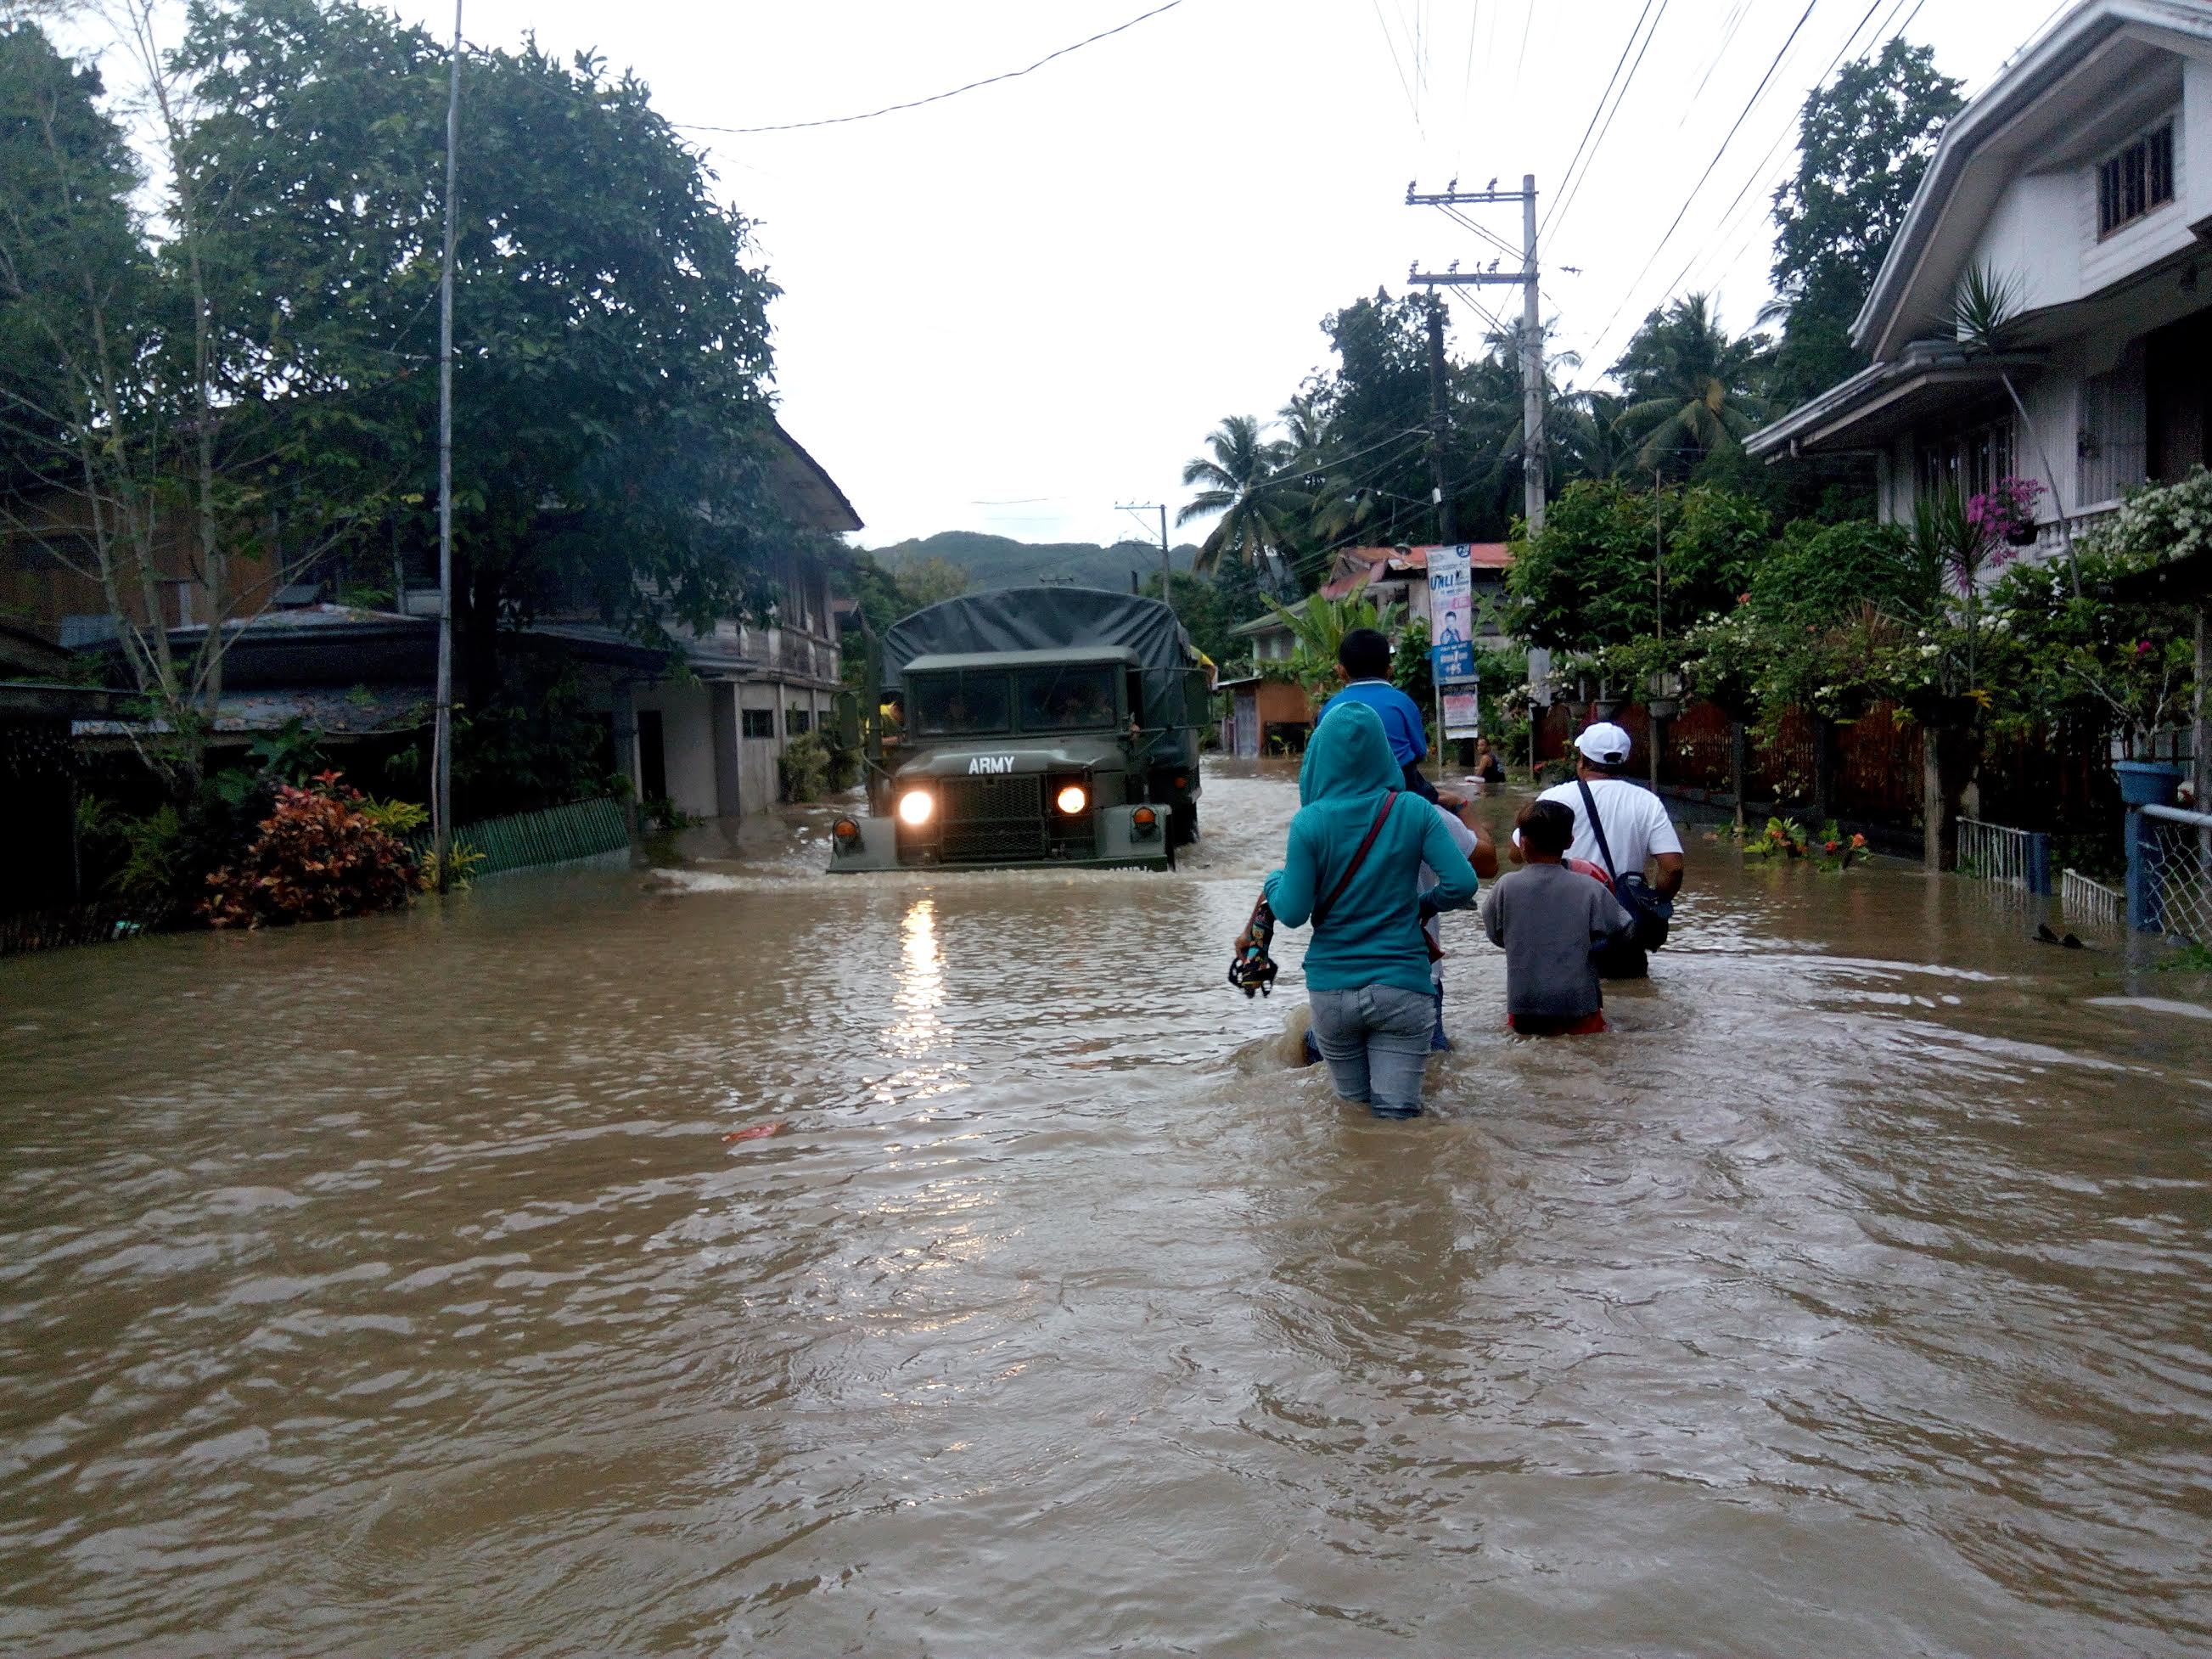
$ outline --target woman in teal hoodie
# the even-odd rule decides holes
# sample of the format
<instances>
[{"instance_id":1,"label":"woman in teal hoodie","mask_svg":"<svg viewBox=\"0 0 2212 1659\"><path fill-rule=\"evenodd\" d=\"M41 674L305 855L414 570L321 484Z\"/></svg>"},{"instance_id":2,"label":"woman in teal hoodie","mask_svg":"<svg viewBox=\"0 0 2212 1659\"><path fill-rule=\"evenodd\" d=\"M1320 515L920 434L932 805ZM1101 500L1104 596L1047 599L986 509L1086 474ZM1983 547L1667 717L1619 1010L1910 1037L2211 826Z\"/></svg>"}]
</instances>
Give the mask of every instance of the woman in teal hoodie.
<instances>
[{"instance_id":1,"label":"woman in teal hoodie","mask_svg":"<svg viewBox=\"0 0 2212 1659\"><path fill-rule=\"evenodd\" d=\"M1364 705L1340 702L1328 711L1306 747L1300 777L1301 809L1291 822L1285 865L1266 879L1265 898L1280 926L1315 926L1304 963L1316 1041L1340 1097L1367 1104L1377 1116L1408 1117L1418 1115L1434 1009L1428 957L1419 915L1419 873L1425 862L1438 878L1430 896L1437 909L1465 908L1477 892L1477 876L1428 802L1403 791L1404 777L1377 716ZM1347 884L1345 875L1372 829L1374 838Z\"/></svg>"}]
</instances>

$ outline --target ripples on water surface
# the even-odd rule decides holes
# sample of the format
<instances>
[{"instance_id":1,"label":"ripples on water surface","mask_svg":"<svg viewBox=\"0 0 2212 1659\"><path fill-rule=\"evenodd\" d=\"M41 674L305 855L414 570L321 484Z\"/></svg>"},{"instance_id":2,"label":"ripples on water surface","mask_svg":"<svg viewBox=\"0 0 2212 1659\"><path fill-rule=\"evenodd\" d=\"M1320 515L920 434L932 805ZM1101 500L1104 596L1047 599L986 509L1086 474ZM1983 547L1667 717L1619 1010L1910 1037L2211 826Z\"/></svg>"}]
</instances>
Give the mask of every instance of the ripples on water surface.
<instances>
[{"instance_id":1,"label":"ripples on water surface","mask_svg":"<svg viewBox=\"0 0 2212 1659\"><path fill-rule=\"evenodd\" d=\"M1207 844L1182 872L818 878L818 846L773 823L666 877L605 871L499 881L439 913L256 936L182 937L0 963L0 1646L16 1655L1287 1652L2186 1654L2212 1646L2207 1024L2166 1007L2193 988L2126 979L2115 957L2034 950L2025 921L1972 887L1905 872L1737 871L1733 854L1693 844L1692 898L1654 983L1614 993L1613 1037L1533 1044L1499 1033L1500 959L1450 923L1453 1054L1431 1066L1432 1117L1386 1126L1340 1110L1319 1074L1276 1065L1300 945L1285 951L1285 996L1249 1006L1218 981L1232 933L1295 801L1286 775L1212 778Z\"/></svg>"}]
</instances>

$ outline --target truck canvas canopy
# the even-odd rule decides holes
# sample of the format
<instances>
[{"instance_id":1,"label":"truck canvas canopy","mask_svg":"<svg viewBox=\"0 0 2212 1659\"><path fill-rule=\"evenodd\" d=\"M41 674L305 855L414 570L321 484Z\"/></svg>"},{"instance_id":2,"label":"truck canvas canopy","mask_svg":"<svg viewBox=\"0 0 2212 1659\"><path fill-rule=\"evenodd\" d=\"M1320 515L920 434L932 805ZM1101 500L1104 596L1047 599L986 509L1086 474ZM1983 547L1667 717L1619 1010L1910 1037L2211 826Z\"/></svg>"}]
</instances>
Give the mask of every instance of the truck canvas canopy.
<instances>
[{"instance_id":1,"label":"truck canvas canopy","mask_svg":"<svg viewBox=\"0 0 2212 1659\"><path fill-rule=\"evenodd\" d=\"M881 693L906 690L905 674L961 665L941 660L995 653L1004 667L1019 667L1022 653L1043 653L1031 661L1121 663L1143 672L1146 726L1194 724L1206 716L1204 708L1183 708L1185 677L1200 659L1171 609L1158 600L1083 587L1030 586L963 595L917 611L888 629L881 643Z\"/></svg>"}]
</instances>

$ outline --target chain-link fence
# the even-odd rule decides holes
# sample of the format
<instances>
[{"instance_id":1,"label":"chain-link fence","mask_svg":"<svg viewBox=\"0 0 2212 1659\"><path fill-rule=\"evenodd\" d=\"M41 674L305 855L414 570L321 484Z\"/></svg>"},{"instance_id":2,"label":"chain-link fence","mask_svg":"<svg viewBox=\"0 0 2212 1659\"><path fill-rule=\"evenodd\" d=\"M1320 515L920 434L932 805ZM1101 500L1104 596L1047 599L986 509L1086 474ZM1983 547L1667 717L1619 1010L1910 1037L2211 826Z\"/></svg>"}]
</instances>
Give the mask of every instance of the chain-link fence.
<instances>
[{"instance_id":1,"label":"chain-link fence","mask_svg":"<svg viewBox=\"0 0 2212 1659\"><path fill-rule=\"evenodd\" d=\"M2212 944L2212 816L2169 806L2144 805L2139 839L2143 927L2201 944Z\"/></svg>"}]
</instances>

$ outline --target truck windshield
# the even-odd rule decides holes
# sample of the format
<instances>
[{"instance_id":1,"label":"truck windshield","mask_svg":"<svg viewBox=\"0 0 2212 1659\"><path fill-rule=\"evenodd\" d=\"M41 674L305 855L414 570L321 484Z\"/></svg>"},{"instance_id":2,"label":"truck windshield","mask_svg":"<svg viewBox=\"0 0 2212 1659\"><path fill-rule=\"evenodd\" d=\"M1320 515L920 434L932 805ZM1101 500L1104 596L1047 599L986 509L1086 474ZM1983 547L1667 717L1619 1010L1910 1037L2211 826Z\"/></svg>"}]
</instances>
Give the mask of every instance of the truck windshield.
<instances>
[{"instance_id":1,"label":"truck windshield","mask_svg":"<svg viewBox=\"0 0 2212 1659\"><path fill-rule=\"evenodd\" d=\"M1109 728L1117 724L1113 669L1104 666L1071 666L1024 669L1016 677L1022 728L1025 732Z\"/></svg>"},{"instance_id":2,"label":"truck windshield","mask_svg":"<svg viewBox=\"0 0 2212 1659\"><path fill-rule=\"evenodd\" d=\"M921 736L937 737L1003 733L1010 729L1008 686L1006 674L994 672L963 672L919 676L908 680L908 702L914 730Z\"/></svg>"}]
</instances>

